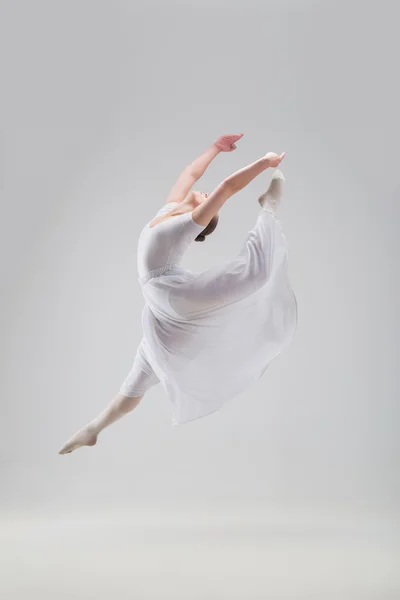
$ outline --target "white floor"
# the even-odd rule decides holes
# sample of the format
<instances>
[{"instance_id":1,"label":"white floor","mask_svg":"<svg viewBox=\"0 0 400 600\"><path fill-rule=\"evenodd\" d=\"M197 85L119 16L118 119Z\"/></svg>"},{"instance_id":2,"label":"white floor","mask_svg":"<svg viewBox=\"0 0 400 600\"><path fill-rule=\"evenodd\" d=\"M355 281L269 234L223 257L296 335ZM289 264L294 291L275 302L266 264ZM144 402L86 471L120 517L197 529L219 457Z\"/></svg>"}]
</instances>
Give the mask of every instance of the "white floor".
<instances>
[{"instance_id":1,"label":"white floor","mask_svg":"<svg viewBox=\"0 0 400 600\"><path fill-rule=\"evenodd\" d=\"M283 515L246 511L230 512L180 511L163 514L163 510L133 510L130 515L112 509L107 513L87 513L79 515L1 515L0 597L5 600L149 600L161 599L188 600L270 600L400 600L400 554L398 529L391 520L320 515Z\"/></svg>"}]
</instances>

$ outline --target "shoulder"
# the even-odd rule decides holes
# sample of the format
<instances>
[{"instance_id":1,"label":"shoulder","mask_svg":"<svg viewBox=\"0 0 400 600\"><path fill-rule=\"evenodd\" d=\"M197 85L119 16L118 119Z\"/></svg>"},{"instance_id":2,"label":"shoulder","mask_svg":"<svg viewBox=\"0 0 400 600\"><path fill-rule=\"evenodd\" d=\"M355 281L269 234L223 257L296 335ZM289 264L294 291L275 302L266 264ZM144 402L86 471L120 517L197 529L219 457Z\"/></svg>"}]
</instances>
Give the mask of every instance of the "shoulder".
<instances>
[{"instance_id":1,"label":"shoulder","mask_svg":"<svg viewBox=\"0 0 400 600\"><path fill-rule=\"evenodd\" d=\"M167 202L158 210L155 216L163 215L173 211L180 203L176 202Z\"/></svg>"},{"instance_id":2,"label":"shoulder","mask_svg":"<svg viewBox=\"0 0 400 600\"><path fill-rule=\"evenodd\" d=\"M167 211L171 210L177 206L181 205L180 204L180 203L175 201L171 201L165 203L158 212L165 210Z\"/></svg>"}]
</instances>

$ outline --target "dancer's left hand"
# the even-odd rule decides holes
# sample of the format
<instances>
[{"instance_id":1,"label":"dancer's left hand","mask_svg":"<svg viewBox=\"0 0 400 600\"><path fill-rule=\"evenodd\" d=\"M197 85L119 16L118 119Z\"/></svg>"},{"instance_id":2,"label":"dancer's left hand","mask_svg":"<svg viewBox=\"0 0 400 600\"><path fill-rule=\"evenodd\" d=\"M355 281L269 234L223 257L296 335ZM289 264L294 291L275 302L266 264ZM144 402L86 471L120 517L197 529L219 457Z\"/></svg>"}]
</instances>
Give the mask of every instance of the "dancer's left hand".
<instances>
[{"instance_id":1,"label":"dancer's left hand","mask_svg":"<svg viewBox=\"0 0 400 600\"><path fill-rule=\"evenodd\" d=\"M283 153L279 155L275 153L271 152L269 152L263 157L268 160L268 163L270 167L272 167L276 168L285 157L287 152L283 152Z\"/></svg>"},{"instance_id":2,"label":"dancer's left hand","mask_svg":"<svg viewBox=\"0 0 400 600\"><path fill-rule=\"evenodd\" d=\"M220 151L225 152L231 152L237 148L236 143L238 141L242 138L244 134L234 134L230 135L224 135L218 138L215 144Z\"/></svg>"}]
</instances>

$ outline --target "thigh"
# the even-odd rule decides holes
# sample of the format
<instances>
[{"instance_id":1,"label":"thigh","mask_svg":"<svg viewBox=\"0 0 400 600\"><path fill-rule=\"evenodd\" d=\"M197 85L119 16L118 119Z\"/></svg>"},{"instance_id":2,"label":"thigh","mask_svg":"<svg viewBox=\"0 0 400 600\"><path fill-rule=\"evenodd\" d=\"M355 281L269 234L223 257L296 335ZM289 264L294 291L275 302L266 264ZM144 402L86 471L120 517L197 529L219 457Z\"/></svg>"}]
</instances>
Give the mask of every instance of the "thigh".
<instances>
[{"instance_id":1,"label":"thigh","mask_svg":"<svg viewBox=\"0 0 400 600\"><path fill-rule=\"evenodd\" d=\"M128 397L136 397L143 396L148 390L160 381L153 371L147 359L141 342L136 353L132 368L120 388L119 393Z\"/></svg>"},{"instance_id":2,"label":"thigh","mask_svg":"<svg viewBox=\"0 0 400 600\"><path fill-rule=\"evenodd\" d=\"M254 226L248 233L240 251L237 256L205 271L187 284L182 284L176 292L170 295L171 302L178 313L187 315L199 313L234 302L249 296L266 284L270 277L276 253L279 225L276 219L272 214L265 211L261 211Z\"/></svg>"}]
</instances>

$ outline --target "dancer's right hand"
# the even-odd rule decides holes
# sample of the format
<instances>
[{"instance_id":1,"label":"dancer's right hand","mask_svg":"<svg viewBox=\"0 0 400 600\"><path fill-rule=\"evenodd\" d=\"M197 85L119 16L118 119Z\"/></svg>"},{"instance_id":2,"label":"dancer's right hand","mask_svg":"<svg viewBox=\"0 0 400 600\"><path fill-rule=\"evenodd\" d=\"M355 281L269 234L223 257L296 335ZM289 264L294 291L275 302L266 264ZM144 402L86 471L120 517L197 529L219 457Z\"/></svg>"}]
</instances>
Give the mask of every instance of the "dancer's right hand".
<instances>
[{"instance_id":1,"label":"dancer's right hand","mask_svg":"<svg viewBox=\"0 0 400 600\"><path fill-rule=\"evenodd\" d=\"M231 135L224 135L219 137L215 143L218 149L223 152L231 152L237 148L235 141L236 142L242 138L244 134L233 134Z\"/></svg>"},{"instance_id":2,"label":"dancer's right hand","mask_svg":"<svg viewBox=\"0 0 400 600\"><path fill-rule=\"evenodd\" d=\"M263 157L268 160L268 163L270 167L277 167L284 158L286 154L284 151L281 155L271 152L269 152Z\"/></svg>"}]
</instances>

